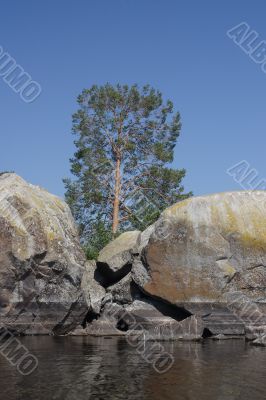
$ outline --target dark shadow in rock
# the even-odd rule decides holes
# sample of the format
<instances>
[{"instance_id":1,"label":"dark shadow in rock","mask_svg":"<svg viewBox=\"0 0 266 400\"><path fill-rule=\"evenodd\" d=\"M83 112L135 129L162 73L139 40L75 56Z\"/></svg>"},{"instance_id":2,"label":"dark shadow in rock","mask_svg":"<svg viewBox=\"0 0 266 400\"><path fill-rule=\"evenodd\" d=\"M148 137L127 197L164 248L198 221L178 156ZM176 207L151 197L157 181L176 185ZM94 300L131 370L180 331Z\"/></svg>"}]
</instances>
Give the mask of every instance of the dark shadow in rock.
<instances>
[{"instance_id":1,"label":"dark shadow in rock","mask_svg":"<svg viewBox=\"0 0 266 400\"><path fill-rule=\"evenodd\" d=\"M169 317L178 321L181 321L189 317L194 314L189 312L189 311L182 307L175 306L159 298L152 297L146 294L142 291L139 288L136 284L136 283L132 281L130 289L131 289L132 298L136 300L140 300L155 307L162 315Z\"/></svg>"},{"instance_id":2,"label":"dark shadow in rock","mask_svg":"<svg viewBox=\"0 0 266 400\"><path fill-rule=\"evenodd\" d=\"M97 282L102 286L106 288L118 282L123 278L130 272L132 268L132 264L127 264L115 272L112 271L107 264L98 262L97 261L94 277Z\"/></svg>"},{"instance_id":3,"label":"dark shadow in rock","mask_svg":"<svg viewBox=\"0 0 266 400\"><path fill-rule=\"evenodd\" d=\"M86 328L87 324L87 323L91 323L93 321L98 319L99 315L92 311L88 311L88 312L85 317L82 323L81 324L83 328Z\"/></svg>"},{"instance_id":4,"label":"dark shadow in rock","mask_svg":"<svg viewBox=\"0 0 266 400\"><path fill-rule=\"evenodd\" d=\"M125 332L129 330L129 326L127 322L125 320L121 319L119 319L116 325L116 329L121 330L119 331Z\"/></svg>"},{"instance_id":5,"label":"dark shadow in rock","mask_svg":"<svg viewBox=\"0 0 266 400\"><path fill-rule=\"evenodd\" d=\"M165 316L171 317L172 318L178 321L181 321L191 316L192 314L187 310L185 308L174 306L170 304L162 302L157 300L153 300L153 304L157 309L160 312Z\"/></svg>"},{"instance_id":6,"label":"dark shadow in rock","mask_svg":"<svg viewBox=\"0 0 266 400\"><path fill-rule=\"evenodd\" d=\"M208 328L205 327L202 334L202 338L208 338L214 335L212 333Z\"/></svg>"},{"instance_id":7,"label":"dark shadow in rock","mask_svg":"<svg viewBox=\"0 0 266 400\"><path fill-rule=\"evenodd\" d=\"M35 261L38 265L39 264L43 261L47 254L47 251L43 251L45 252L37 254L33 257L34 263Z\"/></svg>"}]
</instances>

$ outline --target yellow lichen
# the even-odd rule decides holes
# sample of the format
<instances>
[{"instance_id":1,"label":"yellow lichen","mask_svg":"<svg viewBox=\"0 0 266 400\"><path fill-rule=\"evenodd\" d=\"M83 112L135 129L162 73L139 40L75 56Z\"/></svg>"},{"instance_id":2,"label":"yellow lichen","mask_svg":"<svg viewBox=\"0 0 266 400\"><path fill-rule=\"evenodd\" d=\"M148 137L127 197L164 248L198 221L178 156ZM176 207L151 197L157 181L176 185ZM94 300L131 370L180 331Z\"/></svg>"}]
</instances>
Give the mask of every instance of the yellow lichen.
<instances>
[{"instance_id":1,"label":"yellow lichen","mask_svg":"<svg viewBox=\"0 0 266 400\"><path fill-rule=\"evenodd\" d=\"M53 241L55 238L55 233L53 231L49 231L46 233L48 241Z\"/></svg>"},{"instance_id":2,"label":"yellow lichen","mask_svg":"<svg viewBox=\"0 0 266 400\"><path fill-rule=\"evenodd\" d=\"M210 208L211 212L211 217L214 225L216 226L220 223L219 219L219 215L220 215L216 205L212 204L211 204Z\"/></svg>"},{"instance_id":3,"label":"yellow lichen","mask_svg":"<svg viewBox=\"0 0 266 400\"><path fill-rule=\"evenodd\" d=\"M256 236L249 234L247 231L240 236L240 240L242 244L245 248L251 248L259 250L266 250L266 234L261 232L258 233L258 237L254 237Z\"/></svg>"},{"instance_id":4,"label":"yellow lichen","mask_svg":"<svg viewBox=\"0 0 266 400\"><path fill-rule=\"evenodd\" d=\"M223 204L226 211L226 222L227 228L229 232L235 232L239 230L239 222L235 214L232 209L228 203L224 201Z\"/></svg>"},{"instance_id":5,"label":"yellow lichen","mask_svg":"<svg viewBox=\"0 0 266 400\"><path fill-rule=\"evenodd\" d=\"M176 211L188 205L188 204L191 200L191 198L184 200L177 203L173 205L166 209L163 213L163 215L172 215L176 213Z\"/></svg>"},{"instance_id":6,"label":"yellow lichen","mask_svg":"<svg viewBox=\"0 0 266 400\"><path fill-rule=\"evenodd\" d=\"M228 203L224 202L225 210L226 208L227 221L224 227L224 234L234 233L238 233L238 239L243 247L249 248L262 249L266 249L266 220L264 216L258 210L254 209L246 209L240 210L240 216L242 213L242 218L238 217L229 205ZM245 224L245 220L249 222Z\"/></svg>"},{"instance_id":7,"label":"yellow lichen","mask_svg":"<svg viewBox=\"0 0 266 400\"><path fill-rule=\"evenodd\" d=\"M62 202L58 197L57 199L55 196L54 201L57 206L61 211L65 211L65 210L64 206Z\"/></svg>"},{"instance_id":8,"label":"yellow lichen","mask_svg":"<svg viewBox=\"0 0 266 400\"><path fill-rule=\"evenodd\" d=\"M220 268L223 272L225 277L229 277L230 278L234 276L236 272L235 268L228 262L224 261L220 262L219 261L217 262Z\"/></svg>"}]
</instances>

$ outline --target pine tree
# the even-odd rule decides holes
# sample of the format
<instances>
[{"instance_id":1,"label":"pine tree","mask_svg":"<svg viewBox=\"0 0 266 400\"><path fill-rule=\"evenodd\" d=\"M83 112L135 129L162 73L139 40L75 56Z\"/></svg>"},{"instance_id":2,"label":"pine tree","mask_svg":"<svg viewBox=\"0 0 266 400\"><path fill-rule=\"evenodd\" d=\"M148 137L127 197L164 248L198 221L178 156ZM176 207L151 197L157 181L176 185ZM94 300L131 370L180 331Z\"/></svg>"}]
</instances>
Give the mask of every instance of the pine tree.
<instances>
[{"instance_id":1,"label":"pine tree","mask_svg":"<svg viewBox=\"0 0 266 400\"><path fill-rule=\"evenodd\" d=\"M76 137L75 143L76 149L74 156L71 160L71 172L75 176L75 180L65 179L66 198L81 229L83 239L89 244L93 234L98 231L99 226L104 241L108 241L113 236L126 229L138 228L143 229L156 220L161 211L168 206L178 201L188 197L193 193L184 193L184 189L181 183L185 175L185 169L174 169L170 167L174 156L174 149L181 130L180 114L173 111L173 105L171 101L163 102L162 94L148 85L140 88L136 85L131 86L107 84L103 86L93 86L89 89L84 90L78 98L79 109L73 116L73 132Z\"/></svg>"}]
</instances>

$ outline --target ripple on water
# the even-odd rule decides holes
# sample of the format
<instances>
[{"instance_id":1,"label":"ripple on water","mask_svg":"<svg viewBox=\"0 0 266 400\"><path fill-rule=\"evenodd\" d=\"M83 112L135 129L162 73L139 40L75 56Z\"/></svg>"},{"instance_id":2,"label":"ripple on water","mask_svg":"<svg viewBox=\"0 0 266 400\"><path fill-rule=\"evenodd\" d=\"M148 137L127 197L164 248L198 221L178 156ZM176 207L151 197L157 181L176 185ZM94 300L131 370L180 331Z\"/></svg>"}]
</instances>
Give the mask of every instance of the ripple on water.
<instances>
[{"instance_id":1,"label":"ripple on water","mask_svg":"<svg viewBox=\"0 0 266 400\"><path fill-rule=\"evenodd\" d=\"M22 376L1 355L0 360L0 386L1 400L84 400L121 400L195 400L266 400L266 348L254 347L240 340L215 341L207 340L203 343L163 342L164 349L172 354L175 360L171 369L162 375L158 374L123 338L112 338L108 340L104 338L78 337L55 338L51 337L27 337L22 339L23 343L38 359L39 365L36 371L30 376Z\"/></svg>"}]
</instances>

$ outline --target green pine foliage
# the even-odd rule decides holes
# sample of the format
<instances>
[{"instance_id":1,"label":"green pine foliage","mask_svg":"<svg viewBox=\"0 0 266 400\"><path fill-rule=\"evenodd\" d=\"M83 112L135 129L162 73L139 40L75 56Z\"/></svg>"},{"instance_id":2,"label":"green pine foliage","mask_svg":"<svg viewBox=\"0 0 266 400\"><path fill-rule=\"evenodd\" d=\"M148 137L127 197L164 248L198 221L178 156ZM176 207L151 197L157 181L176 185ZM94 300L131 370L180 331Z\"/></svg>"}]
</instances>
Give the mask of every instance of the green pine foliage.
<instances>
[{"instance_id":1,"label":"green pine foliage","mask_svg":"<svg viewBox=\"0 0 266 400\"><path fill-rule=\"evenodd\" d=\"M75 176L73 180L65 179L66 199L80 228L81 236L88 258L95 258L100 250L113 236L130 229L144 229L158 218L161 211L171 204L189 197L193 193L184 193L182 182L185 175L185 169L171 169L174 155L174 149L181 130L180 114L174 111L172 101L164 102L161 93L148 85L140 88L136 85L131 86L107 84L103 86L93 86L89 89L84 90L78 98L79 109L73 116L73 132L75 139L76 152L71 160L71 173ZM117 225L119 229L114 229L114 207L116 197L119 209Z\"/></svg>"}]
</instances>

